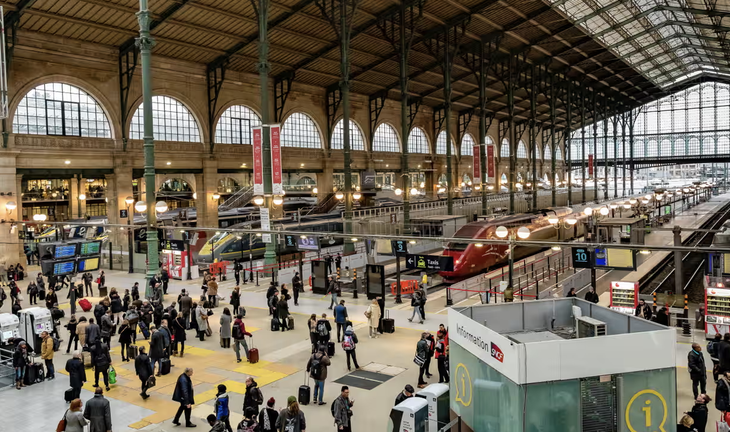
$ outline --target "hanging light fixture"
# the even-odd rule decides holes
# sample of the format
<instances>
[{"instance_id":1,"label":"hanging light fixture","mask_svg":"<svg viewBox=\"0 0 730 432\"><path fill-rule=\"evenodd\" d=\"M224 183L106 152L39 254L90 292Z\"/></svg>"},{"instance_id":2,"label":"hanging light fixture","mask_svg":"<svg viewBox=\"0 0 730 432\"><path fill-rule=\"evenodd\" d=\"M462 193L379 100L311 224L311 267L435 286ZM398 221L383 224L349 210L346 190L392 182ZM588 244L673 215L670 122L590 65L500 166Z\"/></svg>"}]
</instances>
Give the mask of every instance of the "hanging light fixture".
<instances>
[{"instance_id":1,"label":"hanging light fixture","mask_svg":"<svg viewBox=\"0 0 730 432\"><path fill-rule=\"evenodd\" d=\"M16 202L12 201L8 201L5 205L5 206L8 211L12 211L16 209L17 207L17 206Z\"/></svg>"},{"instance_id":2,"label":"hanging light fixture","mask_svg":"<svg viewBox=\"0 0 730 432\"><path fill-rule=\"evenodd\" d=\"M84 201L82 200L86 200L86 195L82 193L82 195L81 193L78 197L78 199Z\"/></svg>"},{"instance_id":3,"label":"hanging light fixture","mask_svg":"<svg viewBox=\"0 0 730 432\"><path fill-rule=\"evenodd\" d=\"M344 198L344 193L341 191L337 191L335 195L336 199L341 200Z\"/></svg>"},{"instance_id":4,"label":"hanging light fixture","mask_svg":"<svg viewBox=\"0 0 730 432\"><path fill-rule=\"evenodd\" d=\"M353 199L355 200L359 200L361 198L361 194L360 192L357 192L353 193Z\"/></svg>"},{"instance_id":5,"label":"hanging light fixture","mask_svg":"<svg viewBox=\"0 0 730 432\"><path fill-rule=\"evenodd\" d=\"M216 193L215 192L212 196L213 201L214 200L216 200L220 199L220 194Z\"/></svg>"},{"instance_id":6,"label":"hanging light fixture","mask_svg":"<svg viewBox=\"0 0 730 432\"><path fill-rule=\"evenodd\" d=\"M402 195L403 191L399 188L396 188L394 192L395 194L395 195L399 196Z\"/></svg>"},{"instance_id":7,"label":"hanging light fixture","mask_svg":"<svg viewBox=\"0 0 730 432\"><path fill-rule=\"evenodd\" d=\"M147 204L143 201L139 201L137 202L136 202L134 207L137 212L142 213L146 212L147 208Z\"/></svg>"},{"instance_id":8,"label":"hanging light fixture","mask_svg":"<svg viewBox=\"0 0 730 432\"><path fill-rule=\"evenodd\" d=\"M411 196L415 196L418 195L419 192L418 191L416 188L412 188L410 191Z\"/></svg>"},{"instance_id":9,"label":"hanging light fixture","mask_svg":"<svg viewBox=\"0 0 730 432\"><path fill-rule=\"evenodd\" d=\"M167 211L168 210L168 206L166 202L164 201L159 201L155 204L155 208L156 212L161 213L163 213Z\"/></svg>"},{"instance_id":10,"label":"hanging light fixture","mask_svg":"<svg viewBox=\"0 0 730 432\"><path fill-rule=\"evenodd\" d=\"M283 197L279 195L275 195L273 198L273 204L278 206L282 204L283 204Z\"/></svg>"},{"instance_id":11,"label":"hanging light fixture","mask_svg":"<svg viewBox=\"0 0 730 432\"><path fill-rule=\"evenodd\" d=\"M255 196L253 200L254 204L258 206L262 206L264 203L264 197L262 196Z\"/></svg>"},{"instance_id":12,"label":"hanging light fixture","mask_svg":"<svg viewBox=\"0 0 730 432\"><path fill-rule=\"evenodd\" d=\"M312 189L312 193L315 194L319 193L318 192L318 188L316 187L315 187Z\"/></svg>"}]
</instances>

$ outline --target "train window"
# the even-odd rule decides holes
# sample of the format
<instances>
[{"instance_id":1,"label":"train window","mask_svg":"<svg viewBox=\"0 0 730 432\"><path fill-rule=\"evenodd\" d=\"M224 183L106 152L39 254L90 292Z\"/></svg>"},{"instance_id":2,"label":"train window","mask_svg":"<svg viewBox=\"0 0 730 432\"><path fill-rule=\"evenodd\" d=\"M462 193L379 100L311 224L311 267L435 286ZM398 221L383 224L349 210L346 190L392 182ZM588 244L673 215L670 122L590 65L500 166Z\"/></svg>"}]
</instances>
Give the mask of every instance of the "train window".
<instances>
[{"instance_id":1,"label":"train window","mask_svg":"<svg viewBox=\"0 0 730 432\"><path fill-rule=\"evenodd\" d=\"M451 242L450 241L446 247L450 250L458 251L462 251L466 250L470 243Z\"/></svg>"}]
</instances>

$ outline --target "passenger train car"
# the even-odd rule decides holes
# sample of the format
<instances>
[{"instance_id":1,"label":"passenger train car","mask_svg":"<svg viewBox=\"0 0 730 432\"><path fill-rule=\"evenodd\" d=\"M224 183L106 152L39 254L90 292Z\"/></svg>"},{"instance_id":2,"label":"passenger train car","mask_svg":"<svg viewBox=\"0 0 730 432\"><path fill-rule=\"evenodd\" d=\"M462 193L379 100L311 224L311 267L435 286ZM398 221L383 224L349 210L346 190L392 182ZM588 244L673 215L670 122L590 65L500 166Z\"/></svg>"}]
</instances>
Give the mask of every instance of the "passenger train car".
<instances>
[{"instance_id":1,"label":"passenger train car","mask_svg":"<svg viewBox=\"0 0 730 432\"><path fill-rule=\"evenodd\" d=\"M511 230L515 230L523 226L529 228L531 233L528 240L549 241L566 240L578 237L583 235L583 224L579 222L586 217L581 213L574 213L570 207L555 207L531 213L495 217L466 224L456 232L454 237L468 239L500 239L495 233L497 227L503 226ZM508 246L500 244L481 244L457 241L448 243L442 255L454 257L454 271L439 273L445 280L450 282L462 280L507 263L509 254ZM547 221L551 217L566 218L570 217L580 221L570 228L562 228L558 239L558 230ZM540 251L540 247L516 246L514 252L514 259L518 260Z\"/></svg>"}]
</instances>

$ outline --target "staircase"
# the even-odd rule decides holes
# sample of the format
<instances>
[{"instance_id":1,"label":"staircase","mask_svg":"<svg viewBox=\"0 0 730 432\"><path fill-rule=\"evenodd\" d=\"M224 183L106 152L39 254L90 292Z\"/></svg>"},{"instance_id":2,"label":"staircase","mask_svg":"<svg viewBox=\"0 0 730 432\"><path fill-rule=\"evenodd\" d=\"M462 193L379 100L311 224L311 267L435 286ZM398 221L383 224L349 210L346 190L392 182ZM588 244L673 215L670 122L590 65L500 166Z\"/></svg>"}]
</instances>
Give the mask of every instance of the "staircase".
<instances>
[{"instance_id":1,"label":"staircase","mask_svg":"<svg viewBox=\"0 0 730 432\"><path fill-rule=\"evenodd\" d=\"M309 211L305 215L318 214L324 214L328 213L339 204L339 200L335 197L335 193L333 192L328 194L323 201L322 201Z\"/></svg>"},{"instance_id":2,"label":"staircase","mask_svg":"<svg viewBox=\"0 0 730 432\"><path fill-rule=\"evenodd\" d=\"M219 205L219 210L229 210L242 207L249 203L252 199L254 195L253 190L253 186L246 188L242 188L237 191L226 200L226 201Z\"/></svg>"}]
</instances>

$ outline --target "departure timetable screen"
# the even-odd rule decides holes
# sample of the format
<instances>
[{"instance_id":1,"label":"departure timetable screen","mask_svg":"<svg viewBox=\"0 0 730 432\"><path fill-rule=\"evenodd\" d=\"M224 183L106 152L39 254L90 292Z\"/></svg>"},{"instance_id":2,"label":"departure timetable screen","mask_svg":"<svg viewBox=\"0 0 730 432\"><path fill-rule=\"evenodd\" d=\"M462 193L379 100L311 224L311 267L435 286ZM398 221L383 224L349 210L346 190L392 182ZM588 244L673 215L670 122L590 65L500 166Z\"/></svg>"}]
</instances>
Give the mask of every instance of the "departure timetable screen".
<instances>
[{"instance_id":1,"label":"departure timetable screen","mask_svg":"<svg viewBox=\"0 0 730 432\"><path fill-rule=\"evenodd\" d=\"M58 262L54 264L53 270L53 274L58 276L60 275L64 275L73 273L75 268L75 261L66 261L64 262Z\"/></svg>"},{"instance_id":2,"label":"departure timetable screen","mask_svg":"<svg viewBox=\"0 0 730 432\"><path fill-rule=\"evenodd\" d=\"M88 243L82 243L81 246L81 255L90 255L99 254L100 252L101 246L101 242L90 242Z\"/></svg>"},{"instance_id":3,"label":"departure timetable screen","mask_svg":"<svg viewBox=\"0 0 730 432\"><path fill-rule=\"evenodd\" d=\"M76 244L70 244L68 245L58 245L55 247L54 258L59 259L74 257L76 254Z\"/></svg>"}]
</instances>

